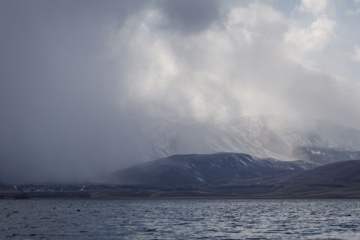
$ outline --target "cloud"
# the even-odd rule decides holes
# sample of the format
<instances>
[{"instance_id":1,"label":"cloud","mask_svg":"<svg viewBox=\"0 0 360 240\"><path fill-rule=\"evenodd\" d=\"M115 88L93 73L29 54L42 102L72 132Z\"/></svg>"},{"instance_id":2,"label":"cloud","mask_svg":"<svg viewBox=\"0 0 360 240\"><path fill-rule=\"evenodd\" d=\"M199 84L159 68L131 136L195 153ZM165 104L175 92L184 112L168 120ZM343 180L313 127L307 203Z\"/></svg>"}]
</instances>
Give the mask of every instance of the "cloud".
<instances>
[{"instance_id":1,"label":"cloud","mask_svg":"<svg viewBox=\"0 0 360 240\"><path fill-rule=\"evenodd\" d=\"M207 121L226 121L242 115L262 113L276 113L284 115L305 115L309 117L327 117L354 125L358 124L360 118L358 93L360 88L356 82L333 75L330 69L318 69L306 60L311 53L323 54L333 42L339 23L316 10L317 17L308 27L294 16L287 16L266 2L253 2L240 5L230 1L110 1L105 3L68 1L55 2L39 1L24 2L8 1L1 3L0 12L1 42L0 67L0 106L3 112L0 122L0 180L18 181L65 180L72 181L89 178L94 175L143 161L135 144L142 137L133 126L139 119L155 117L187 117ZM310 2L304 1L302 6L309 11ZM328 9L322 5L313 9Z\"/></svg>"},{"instance_id":2,"label":"cloud","mask_svg":"<svg viewBox=\"0 0 360 240\"><path fill-rule=\"evenodd\" d=\"M346 11L346 15L351 16L360 14L360 8L356 8L358 9L353 10L355 9L349 9ZM360 0L355 0L353 1L355 5L356 4L360 3Z\"/></svg>"},{"instance_id":3,"label":"cloud","mask_svg":"<svg viewBox=\"0 0 360 240\"><path fill-rule=\"evenodd\" d=\"M299 11L302 12L310 13L316 16L323 14L326 12L328 5L328 1L326 0L301 0L301 3L299 7Z\"/></svg>"},{"instance_id":4,"label":"cloud","mask_svg":"<svg viewBox=\"0 0 360 240\"><path fill-rule=\"evenodd\" d=\"M197 33L202 31L208 29L211 24L219 17L219 10L218 1L212 0L205 1L199 0L190 0L174 1L168 0L170 1L165 1L161 4L161 8L165 21L162 25L169 30L175 31L179 31L183 34Z\"/></svg>"},{"instance_id":5,"label":"cloud","mask_svg":"<svg viewBox=\"0 0 360 240\"><path fill-rule=\"evenodd\" d=\"M351 56L352 60L357 62L360 63L360 47L357 45L354 46L354 51L352 55Z\"/></svg>"},{"instance_id":6,"label":"cloud","mask_svg":"<svg viewBox=\"0 0 360 240\"><path fill-rule=\"evenodd\" d=\"M346 11L346 15L350 16L355 15L356 15L360 14L360 8L359 8L355 10L348 10Z\"/></svg>"},{"instance_id":7,"label":"cloud","mask_svg":"<svg viewBox=\"0 0 360 240\"><path fill-rule=\"evenodd\" d=\"M0 41L2 45L0 57L1 68L0 79L0 108L4 111L0 120L0 182L5 179L12 182L47 181L65 180L70 181L85 179L125 164L129 159L136 160L136 150L132 150L131 139L123 125L121 116L111 94L112 84L109 68L103 57L105 38L108 26L120 28L124 21L124 17L116 15L125 8L119 9L115 1L104 5L89 1L85 6L79 2L65 1L58 3L43 1L26 2L8 1L1 3L0 23L2 32ZM140 6L136 6L132 12L136 12ZM130 3L127 8L132 8Z\"/></svg>"},{"instance_id":8,"label":"cloud","mask_svg":"<svg viewBox=\"0 0 360 240\"><path fill-rule=\"evenodd\" d=\"M332 115L330 111L319 109L321 104L326 105L327 98L325 94L315 109L310 111L298 106L302 99L300 95L294 95L299 99L289 102L288 90L295 91L291 86L298 83L311 86L317 82L316 76L311 83L300 79L299 76L312 76L313 72L303 64L304 55L310 52L320 52L334 37L335 22L325 17L318 18L307 28L301 27L268 5L255 3L245 7L233 8L226 16L218 20L219 24L199 32L195 35L175 35L166 30L157 30L146 23L162 18L160 11L147 11L133 17L121 31L115 31L110 34L110 51L114 62L119 61L124 54L131 60L125 68L119 68L119 89L127 89L131 96L119 97L119 101L125 109L136 109L146 116L171 115L197 118L204 120L227 120L242 115L268 112L275 112L281 114L312 114L313 116ZM310 91L310 99L323 95L320 87ZM333 81L331 74L322 76L320 82ZM309 93L306 87L303 92Z\"/></svg>"},{"instance_id":9,"label":"cloud","mask_svg":"<svg viewBox=\"0 0 360 240\"><path fill-rule=\"evenodd\" d=\"M258 65L266 67L268 54L273 54L278 58L275 53L277 49L268 49L267 45L272 44L275 48L277 43L282 40L282 34L286 29L286 24L282 15L266 5L254 4L248 8L240 8L232 10L221 24L198 33L196 36L182 35L175 35L168 31L153 31L153 27L146 24L153 18L159 18L160 12L144 12L128 21L122 30L110 34L110 55L114 57L114 62L118 61L122 64L121 57L125 53L132 62L124 69L120 68L119 89L128 88L132 96L120 97L119 102L131 102L124 107L132 109L138 109L146 115L171 114L183 116L190 116L202 119L208 119L223 120L243 114L243 111L249 111L251 107L243 103L242 99L246 98L254 103L266 98L263 104L257 104L265 109L270 97L266 97L262 94L257 94L260 88L252 86L262 82L259 76L251 76ZM258 62L263 50L264 62ZM161 106L161 110L155 111L153 105ZM258 99L248 99L250 95L254 97ZM247 94L254 90L254 94Z\"/></svg>"},{"instance_id":10,"label":"cloud","mask_svg":"<svg viewBox=\"0 0 360 240\"><path fill-rule=\"evenodd\" d=\"M292 25L286 33L284 37L285 38L285 42L291 44L294 49L301 54L306 53L310 51L319 51L323 49L330 41L335 35L336 22L331 20L326 17L322 17L317 19L307 28L302 28L296 24Z\"/></svg>"}]
</instances>

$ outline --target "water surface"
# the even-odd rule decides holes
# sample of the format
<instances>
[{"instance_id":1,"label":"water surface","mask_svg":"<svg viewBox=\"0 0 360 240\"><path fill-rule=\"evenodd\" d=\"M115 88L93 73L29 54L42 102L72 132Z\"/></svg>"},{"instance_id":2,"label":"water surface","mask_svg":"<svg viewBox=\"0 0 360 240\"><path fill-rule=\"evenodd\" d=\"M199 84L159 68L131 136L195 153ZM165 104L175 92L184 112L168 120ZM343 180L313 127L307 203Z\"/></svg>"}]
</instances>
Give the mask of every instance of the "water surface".
<instances>
[{"instance_id":1,"label":"water surface","mask_svg":"<svg viewBox=\"0 0 360 240\"><path fill-rule=\"evenodd\" d=\"M170 200L166 199L146 200L137 200L0 200L0 239L320 239L360 239L360 200L255 200L213 199L209 200L193 199L181 199Z\"/></svg>"}]
</instances>

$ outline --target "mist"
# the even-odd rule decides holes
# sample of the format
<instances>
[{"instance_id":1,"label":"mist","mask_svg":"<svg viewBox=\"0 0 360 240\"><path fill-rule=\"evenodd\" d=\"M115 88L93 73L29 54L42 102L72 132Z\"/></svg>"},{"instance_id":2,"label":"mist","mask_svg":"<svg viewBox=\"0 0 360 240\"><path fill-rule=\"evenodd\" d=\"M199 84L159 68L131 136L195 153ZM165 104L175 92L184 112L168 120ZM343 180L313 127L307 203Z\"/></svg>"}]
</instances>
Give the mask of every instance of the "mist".
<instances>
[{"instance_id":1,"label":"mist","mask_svg":"<svg viewBox=\"0 0 360 240\"><path fill-rule=\"evenodd\" d=\"M263 113L273 113L291 117L326 118L360 129L360 99L358 41L360 30L345 27L357 25L359 14L345 14L350 9L360 7L356 2L316 4L316 1L294 1L293 5L283 5L277 1L171 1L60 1L9 1L0 2L0 110L0 182L20 183L62 181L91 181L105 173L144 161L135 142L139 137L133 124L144 119L160 117L187 118L210 122L226 122L240 116Z\"/></svg>"}]
</instances>

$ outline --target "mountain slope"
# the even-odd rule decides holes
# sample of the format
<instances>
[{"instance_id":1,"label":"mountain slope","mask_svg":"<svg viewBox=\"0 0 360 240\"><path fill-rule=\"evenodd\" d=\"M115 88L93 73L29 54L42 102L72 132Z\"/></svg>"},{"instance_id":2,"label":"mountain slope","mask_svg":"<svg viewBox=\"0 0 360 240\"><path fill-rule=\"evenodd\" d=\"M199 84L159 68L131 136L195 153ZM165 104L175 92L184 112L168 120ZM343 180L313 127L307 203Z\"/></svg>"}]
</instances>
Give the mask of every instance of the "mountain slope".
<instances>
[{"instance_id":1,"label":"mountain slope","mask_svg":"<svg viewBox=\"0 0 360 240\"><path fill-rule=\"evenodd\" d=\"M191 186L208 185L229 184L238 180L242 180L289 173L301 171L315 167L315 165L302 161L286 162L273 159L262 159L254 158L248 154L232 153L215 153L217 154L203 155L198 154L186 155L177 155L141 164L115 172L112 178L113 183L122 184L154 185L158 186L167 185Z\"/></svg>"},{"instance_id":2,"label":"mountain slope","mask_svg":"<svg viewBox=\"0 0 360 240\"><path fill-rule=\"evenodd\" d=\"M360 198L360 160L354 160L350 161L346 161L329 164L310 170L295 174L282 183L282 187L276 191L272 192L273 196L279 196L301 198Z\"/></svg>"},{"instance_id":3,"label":"mountain slope","mask_svg":"<svg viewBox=\"0 0 360 240\"><path fill-rule=\"evenodd\" d=\"M247 154L224 153L206 155L178 155L149 162L115 172L112 177L111 182L127 188L122 194L126 196L159 197L223 197L256 198L360 198L360 160L344 161L325 165L318 167L303 161L286 162L273 159L257 159Z\"/></svg>"},{"instance_id":4,"label":"mountain slope","mask_svg":"<svg viewBox=\"0 0 360 240\"><path fill-rule=\"evenodd\" d=\"M293 177L286 182L289 184L304 184L311 185L318 184L316 185L323 184L360 184L360 160L354 160L348 161L338 162L321 166L311 170L305 171Z\"/></svg>"}]
</instances>

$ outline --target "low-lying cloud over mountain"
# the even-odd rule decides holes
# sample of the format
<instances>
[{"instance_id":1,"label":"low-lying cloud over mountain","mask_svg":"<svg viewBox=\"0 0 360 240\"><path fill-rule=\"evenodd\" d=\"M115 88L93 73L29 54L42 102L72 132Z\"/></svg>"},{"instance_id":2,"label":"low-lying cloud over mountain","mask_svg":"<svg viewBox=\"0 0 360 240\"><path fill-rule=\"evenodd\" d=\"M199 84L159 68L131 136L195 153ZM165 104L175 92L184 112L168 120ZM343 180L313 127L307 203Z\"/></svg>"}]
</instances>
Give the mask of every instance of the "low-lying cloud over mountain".
<instances>
[{"instance_id":1,"label":"low-lying cloud over mountain","mask_svg":"<svg viewBox=\"0 0 360 240\"><path fill-rule=\"evenodd\" d=\"M197 131L208 131L192 137L193 141L181 141L190 135L188 128L177 137L186 147L172 147L168 150L148 150L148 142L141 146L135 132L145 133L152 131L134 130L132 126L142 126L145 118L189 118L204 122L227 122L240 116L275 113L291 117L303 116L310 119L326 118L360 129L360 96L358 51L360 30L356 25L360 19L358 1L234 1L230 0L192 1L135 0L98 2L86 1L5 0L0 2L0 110L0 181L71 181L90 178L98 174L134 164L141 161L177 151L171 149L200 150L213 153L225 146L230 150L282 157L288 154L287 141L259 150L266 138L273 139L270 133L264 133L261 141L247 145L249 141L233 137L218 127L200 126ZM213 144L200 141L211 136L223 136ZM157 149L159 140L153 135L143 135L143 139L155 139ZM236 143L223 143L232 140Z\"/></svg>"},{"instance_id":2,"label":"low-lying cloud over mountain","mask_svg":"<svg viewBox=\"0 0 360 240\"><path fill-rule=\"evenodd\" d=\"M310 154L318 153L321 156L320 152L329 152L329 156L323 158L323 163L337 161L329 158L331 150L342 152L337 155L338 160L347 160L354 159L355 155L351 158L346 158L353 151L359 150L360 142L360 130L334 123L328 120L321 119L317 120L301 119L293 119L277 115L255 115L234 119L227 123L217 123L201 122L189 119L182 119L178 118L172 119L165 118L145 119L141 122L134 123L132 129L134 144L138 146L138 150L144 160L152 160L178 154L190 154L194 153L203 154L209 154L219 152L230 152L247 153L257 157L271 157L283 160L310 159ZM344 150L350 151L346 156L340 157Z\"/></svg>"}]
</instances>

